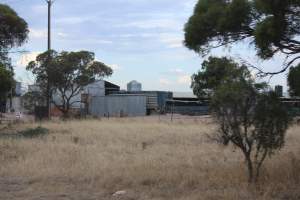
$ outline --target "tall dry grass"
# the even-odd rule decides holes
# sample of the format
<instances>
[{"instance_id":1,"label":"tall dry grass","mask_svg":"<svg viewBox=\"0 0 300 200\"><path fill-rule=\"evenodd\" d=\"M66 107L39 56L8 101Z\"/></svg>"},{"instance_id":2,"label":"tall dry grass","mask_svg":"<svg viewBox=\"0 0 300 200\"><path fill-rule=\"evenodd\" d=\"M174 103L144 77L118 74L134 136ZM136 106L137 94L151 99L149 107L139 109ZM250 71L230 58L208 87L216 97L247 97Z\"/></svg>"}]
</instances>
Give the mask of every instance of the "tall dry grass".
<instances>
[{"instance_id":1,"label":"tall dry grass","mask_svg":"<svg viewBox=\"0 0 300 200\"><path fill-rule=\"evenodd\" d=\"M207 120L178 120L172 123L151 118L142 118L138 119L120 119L55 122L43 123L42 126L50 130L49 135L44 138L36 139L0 139L0 199L140 199L144 200L157 199L193 200L204 199L300 199L300 144L300 127L292 126L288 132L285 148L277 155L267 160L264 166L260 183L256 187L248 185L246 170L241 153L232 147L224 147L209 140L207 135L215 133L215 125ZM14 126L12 130L22 130L35 127L38 124L22 124ZM113 197L112 193L123 189L127 193L119 197Z\"/></svg>"}]
</instances>

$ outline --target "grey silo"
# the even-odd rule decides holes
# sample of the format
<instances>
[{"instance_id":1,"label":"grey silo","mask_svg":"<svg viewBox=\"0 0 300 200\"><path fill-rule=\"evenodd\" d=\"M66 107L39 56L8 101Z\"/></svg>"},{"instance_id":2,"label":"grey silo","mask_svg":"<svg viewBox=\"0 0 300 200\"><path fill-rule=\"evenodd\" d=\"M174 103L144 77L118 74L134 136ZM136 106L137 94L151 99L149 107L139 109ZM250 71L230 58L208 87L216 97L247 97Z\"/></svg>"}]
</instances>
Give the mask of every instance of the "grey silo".
<instances>
[{"instance_id":1,"label":"grey silo","mask_svg":"<svg viewBox=\"0 0 300 200\"><path fill-rule=\"evenodd\" d=\"M127 91L132 92L138 92L142 91L142 84L135 80L132 81L127 84Z\"/></svg>"}]
</instances>

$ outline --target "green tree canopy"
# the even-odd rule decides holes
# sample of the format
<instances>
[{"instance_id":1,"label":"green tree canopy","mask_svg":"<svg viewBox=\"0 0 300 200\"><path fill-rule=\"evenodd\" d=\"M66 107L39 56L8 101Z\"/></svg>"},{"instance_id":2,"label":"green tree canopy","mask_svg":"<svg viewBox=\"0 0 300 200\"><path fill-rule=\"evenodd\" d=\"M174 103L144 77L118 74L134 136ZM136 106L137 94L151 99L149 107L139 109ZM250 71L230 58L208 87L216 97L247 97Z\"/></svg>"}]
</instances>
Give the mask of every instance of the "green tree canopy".
<instances>
[{"instance_id":1,"label":"green tree canopy","mask_svg":"<svg viewBox=\"0 0 300 200\"><path fill-rule=\"evenodd\" d=\"M210 97L215 89L226 82L230 82L239 81L246 78L248 79L252 78L250 73L245 65L240 65L232 60L226 57L219 58L215 57L210 57L202 63L202 67L200 71L192 76L192 84L191 86L194 92L194 94L201 98Z\"/></svg>"},{"instance_id":2,"label":"green tree canopy","mask_svg":"<svg viewBox=\"0 0 300 200\"><path fill-rule=\"evenodd\" d=\"M6 101L7 95L7 94L11 89L14 85L15 81L14 83L13 73L9 70L2 64L0 62L0 101Z\"/></svg>"},{"instance_id":3,"label":"green tree canopy","mask_svg":"<svg viewBox=\"0 0 300 200\"><path fill-rule=\"evenodd\" d=\"M267 156L270 156L283 147L286 131L288 127L290 119L287 110L281 103L278 97L274 92L269 92L268 87L266 83L257 83L248 70L246 66L239 64L228 58L219 58L211 57L202 63L202 71L193 76L193 80L192 87L198 97L203 97L203 94L210 96L210 108L214 117L218 123L219 127L217 137L219 141L226 145L230 143L242 151L248 168L250 182L257 180L262 165Z\"/></svg>"},{"instance_id":4,"label":"green tree canopy","mask_svg":"<svg viewBox=\"0 0 300 200\"><path fill-rule=\"evenodd\" d=\"M36 82L41 88L44 92L46 97L47 85L48 83L50 86L52 95L59 96L60 102L51 101L58 107L67 117L69 111L72 104L77 103L72 99L76 96L79 95L83 87L95 81L108 76L112 75L113 72L112 69L103 63L95 61L95 57L94 53L86 51L72 52L63 52L59 53L52 50L41 54L37 56L36 61L30 62L26 69L29 70L36 76Z\"/></svg>"},{"instance_id":5,"label":"green tree canopy","mask_svg":"<svg viewBox=\"0 0 300 200\"><path fill-rule=\"evenodd\" d=\"M185 25L185 45L190 49L205 56L211 49L236 43L240 41L245 41L255 46L258 56L263 59L267 59L272 58L275 54L280 52L290 58L289 62L277 73L283 72L297 60L300 59L300 42L299 38L300 34L300 0L256 0L199 0L194 10L193 14Z\"/></svg>"},{"instance_id":6,"label":"green tree canopy","mask_svg":"<svg viewBox=\"0 0 300 200\"><path fill-rule=\"evenodd\" d=\"M283 105L277 95L273 92L261 92L252 81L243 81L241 82L237 82L225 83L217 88L213 97L212 96L211 108L216 119L219 125L219 131L217 135L218 140L226 145L231 144L238 148L243 153L248 170L249 182L257 181L259 177L261 168L266 158L272 156L284 146L285 136L287 130L291 119L286 108Z\"/></svg>"},{"instance_id":7,"label":"green tree canopy","mask_svg":"<svg viewBox=\"0 0 300 200\"><path fill-rule=\"evenodd\" d=\"M18 16L18 14L12 9L8 6L3 4L0 4L0 61L2 62L7 59L7 54L9 50L10 49L14 47L18 47L22 45L26 40L28 36L28 31L29 33L27 22L26 24L25 20Z\"/></svg>"},{"instance_id":8,"label":"green tree canopy","mask_svg":"<svg viewBox=\"0 0 300 200\"><path fill-rule=\"evenodd\" d=\"M14 84L13 73L13 69L10 60L8 56L9 50L14 47L18 47L23 44L26 40L29 32L27 24L15 11L8 6L0 3L0 100L5 101L7 97L7 93L10 91Z\"/></svg>"},{"instance_id":9,"label":"green tree canopy","mask_svg":"<svg viewBox=\"0 0 300 200\"><path fill-rule=\"evenodd\" d=\"M300 97L300 63L299 65L295 67L291 67L289 72L288 77L289 92L291 96L295 96Z\"/></svg>"}]
</instances>

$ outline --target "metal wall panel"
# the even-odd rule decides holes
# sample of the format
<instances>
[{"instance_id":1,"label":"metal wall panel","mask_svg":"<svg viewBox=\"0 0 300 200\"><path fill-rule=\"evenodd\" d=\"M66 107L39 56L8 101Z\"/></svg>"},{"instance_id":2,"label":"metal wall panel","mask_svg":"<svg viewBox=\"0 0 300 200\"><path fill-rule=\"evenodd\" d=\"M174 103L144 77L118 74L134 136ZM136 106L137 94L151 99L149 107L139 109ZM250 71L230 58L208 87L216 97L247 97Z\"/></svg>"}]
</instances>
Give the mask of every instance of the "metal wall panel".
<instances>
[{"instance_id":1,"label":"metal wall panel","mask_svg":"<svg viewBox=\"0 0 300 200\"><path fill-rule=\"evenodd\" d=\"M95 116L102 117L106 116L121 117L126 117L145 116L146 114L146 96L142 95L108 95L110 96L98 97L92 97L89 106L89 110L90 114Z\"/></svg>"}]
</instances>

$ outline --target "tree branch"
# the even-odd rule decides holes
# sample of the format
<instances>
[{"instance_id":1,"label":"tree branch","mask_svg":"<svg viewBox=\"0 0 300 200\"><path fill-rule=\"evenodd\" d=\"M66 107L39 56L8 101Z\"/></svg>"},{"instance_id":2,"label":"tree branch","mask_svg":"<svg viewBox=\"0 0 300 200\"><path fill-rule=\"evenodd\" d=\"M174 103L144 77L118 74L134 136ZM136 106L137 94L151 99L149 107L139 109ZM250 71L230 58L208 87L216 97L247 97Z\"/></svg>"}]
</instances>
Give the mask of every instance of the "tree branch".
<instances>
[{"instance_id":1,"label":"tree branch","mask_svg":"<svg viewBox=\"0 0 300 200\"><path fill-rule=\"evenodd\" d=\"M258 71L257 75L260 77L265 77L269 76L273 77L272 76L280 74L284 72L291 67L291 66L296 60L300 59L300 56L297 56L287 63L285 65L280 71L272 72L266 72L259 67L257 67L250 63L246 61L241 59L243 63L244 64L249 67Z\"/></svg>"}]
</instances>

